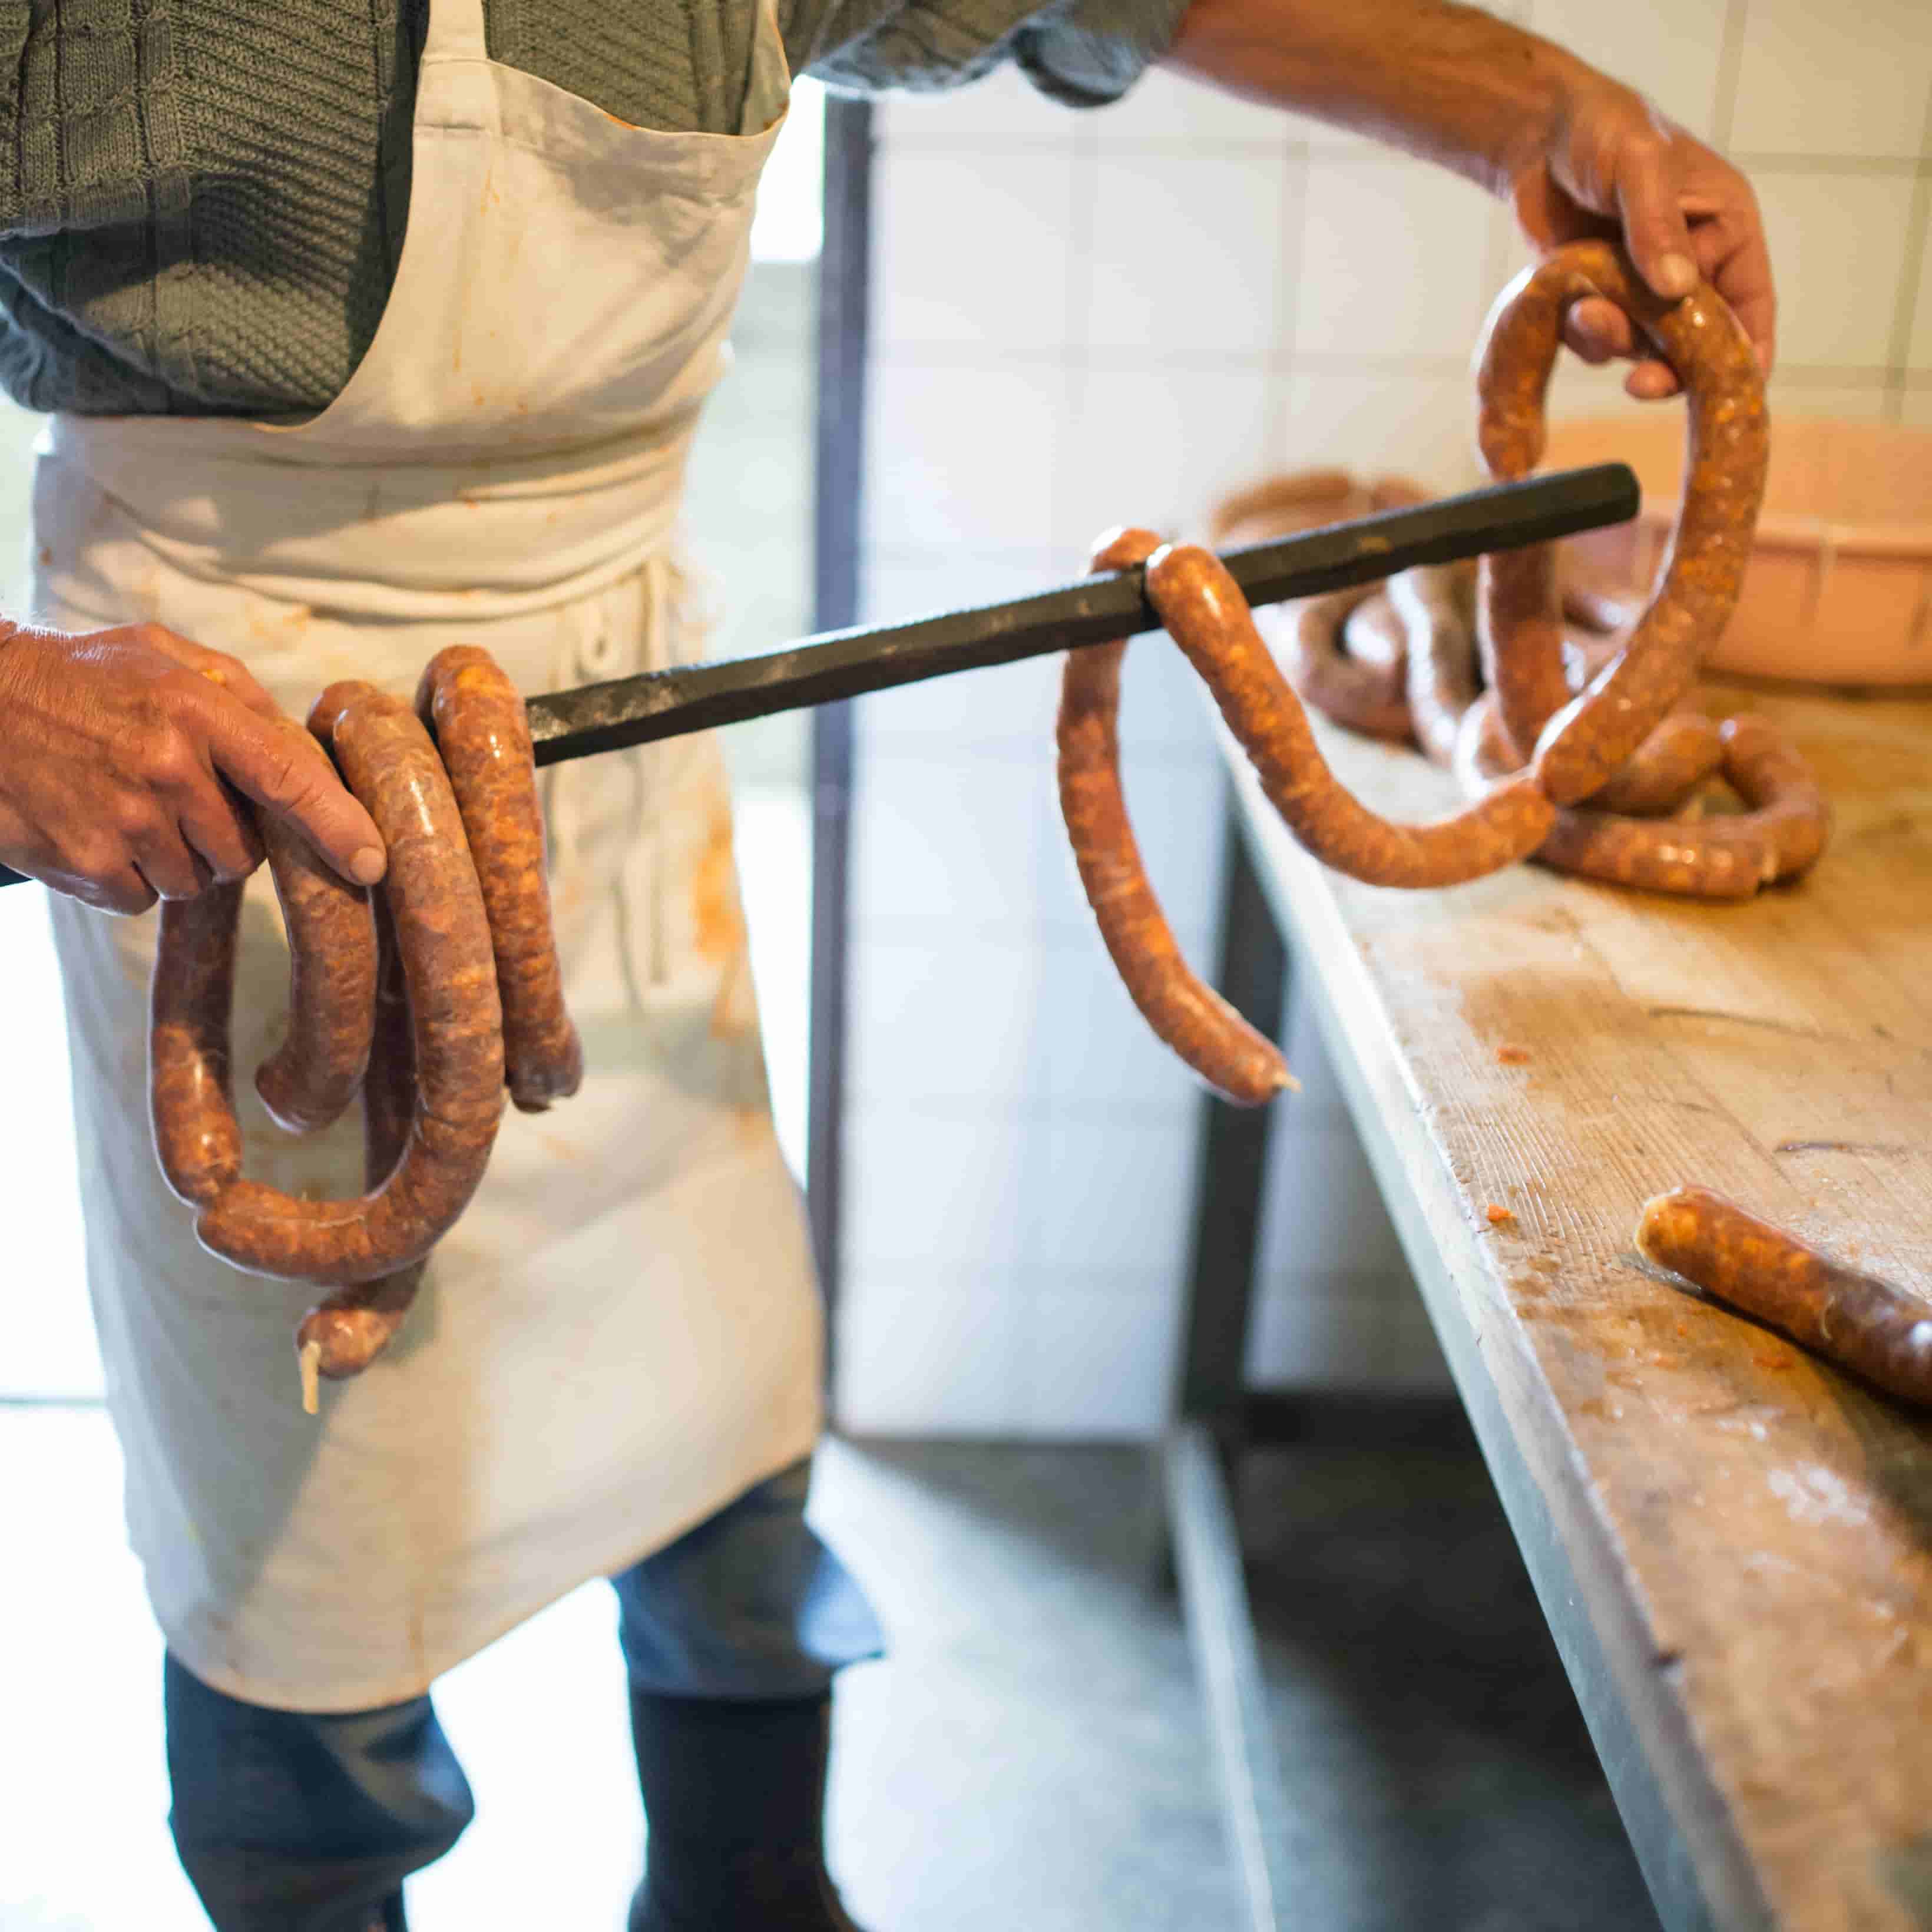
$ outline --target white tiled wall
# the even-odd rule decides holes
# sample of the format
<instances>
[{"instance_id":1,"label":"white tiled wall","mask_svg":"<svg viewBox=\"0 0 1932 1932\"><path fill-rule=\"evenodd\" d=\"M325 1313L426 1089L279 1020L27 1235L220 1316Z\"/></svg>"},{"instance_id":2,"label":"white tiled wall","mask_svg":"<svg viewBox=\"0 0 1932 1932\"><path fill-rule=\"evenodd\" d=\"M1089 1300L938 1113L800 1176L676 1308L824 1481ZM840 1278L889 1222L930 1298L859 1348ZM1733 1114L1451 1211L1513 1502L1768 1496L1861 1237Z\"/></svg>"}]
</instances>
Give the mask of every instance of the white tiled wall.
<instances>
[{"instance_id":1,"label":"white tiled wall","mask_svg":"<svg viewBox=\"0 0 1932 1932\"><path fill-rule=\"evenodd\" d=\"M876 339L869 417L866 580L872 613L908 614L1064 581L1101 528L1122 520L1186 528L1218 488L1266 468L1318 460L1402 469L1445 489L1474 482L1466 363L1486 304L1522 257L1504 214L1462 183L1371 146L1155 74L1118 107L1078 116L1039 101L1010 73L950 98L892 102L878 116ZM860 716L845 1296L837 1403L848 1426L888 1431L1056 1436L1150 1432L1168 1400L1196 1119L1194 1092L1118 992L1077 891L1050 789L1054 667L1036 662L866 700ZM1777 410L1932 422L1932 18L1923 1L1530 0L1508 11L1653 94L1667 111L1748 164L1764 206L1784 302ZM1443 1371L1306 1012L1294 1010L1288 1048L1305 1090L1278 1112L1252 1370L1260 1380L1429 1382ZM1184 948L1204 958L1217 886L1217 773L1197 693L1177 656L1149 639L1129 656L1123 741L1137 830ZM1621 407L1613 376L1576 369L1562 378L1554 406L1570 412Z\"/></svg>"}]
</instances>

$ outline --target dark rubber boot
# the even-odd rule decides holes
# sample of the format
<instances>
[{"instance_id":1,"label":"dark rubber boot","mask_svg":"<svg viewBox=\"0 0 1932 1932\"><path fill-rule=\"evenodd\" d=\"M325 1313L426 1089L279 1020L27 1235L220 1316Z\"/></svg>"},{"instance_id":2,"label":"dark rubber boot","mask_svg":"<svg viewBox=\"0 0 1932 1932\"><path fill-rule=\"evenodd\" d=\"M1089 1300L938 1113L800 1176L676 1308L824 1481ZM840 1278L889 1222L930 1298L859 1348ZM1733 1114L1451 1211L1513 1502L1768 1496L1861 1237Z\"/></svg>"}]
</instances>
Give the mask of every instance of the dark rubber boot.
<instances>
[{"instance_id":1,"label":"dark rubber boot","mask_svg":"<svg viewBox=\"0 0 1932 1932\"><path fill-rule=\"evenodd\" d=\"M830 1696L756 1701L652 1696L631 1694L632 1732L647 1823L646 1871L632 1906L628 1932L861 1932L844 1910L824 1861L823 1822L830 1738Z\"/></svg>"}]
</instances>

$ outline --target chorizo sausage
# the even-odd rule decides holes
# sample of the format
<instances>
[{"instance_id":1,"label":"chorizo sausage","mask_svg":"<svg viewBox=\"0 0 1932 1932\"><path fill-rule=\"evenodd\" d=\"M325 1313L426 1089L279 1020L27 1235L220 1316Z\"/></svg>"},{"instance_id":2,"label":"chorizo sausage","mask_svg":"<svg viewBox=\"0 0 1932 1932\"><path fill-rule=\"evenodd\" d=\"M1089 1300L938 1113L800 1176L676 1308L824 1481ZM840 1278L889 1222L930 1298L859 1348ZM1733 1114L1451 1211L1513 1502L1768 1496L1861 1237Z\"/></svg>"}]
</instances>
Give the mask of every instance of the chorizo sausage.
<instances>
[{"instance_id":1,"label":"chorizo sausage","mask_svg":"<svg viewBox=\"0 0 1932 1932\"><path fill-rule=\"evenodd\" d=\"M368 1073L362 1090L365 1187L373 1192L392 1174L408 1144L413 1114L416 1071L408 998L392 922L380 889L374 901L380 957L374 1039ZM303 1368L304 1407L314 1412L316 1376L339 1381L359 1373L386 1347L404 1320L420 1286L426 1263L419 1262L372 1282L338 1289L308 1312L296 1332L298 1355Z\"/></svg>"},{"instance_id":2,"label":"chorizo sausage","mask_svg":"<svg viewBox=\"0 0 1932 1932\"><path fill-rule=\"evenodd\" d=\"M391 860L384 886L409 993L417 1079L411 1130L401 1158L380 1189L350 1201L307 1202L242 1178L230 1183L203 1211L196 1231L205 1247L239 1268L276 1278L351 1285L391 1274L421 1259L463 1210L481 1180L500 1119L503 1073L501 1010L483 899L448 780L424 728L407 706L365 684L332 686L317 708L349 788L364 802L385 837Z\"/></svg>"},{"instance_id":3,"label":"chorizo sausage","mask_svg":"<svg viewBox=\"0 0 1932 1932\"><path fill-rule=\"evenodd\" d=\"M1735 604L1763 490L1768 454L1763 382L1748 338L1730 309L1706 284L1674 302L1655 296L1620 249L1604 240L1570 243L1517 278L1501 296L1488 320L1478 356L1479 445L1492 476L1518 479L1534 469L1544 446L1544 400L1567 308L1580 298L1605 298L1622 308L1677 374L1688 398L1686 484L1667 566L1647 608L1612 664L1573 698L1562 674L1553 570L1546 548L1502 554L1485 560L1479 576L1486 669L1503 703L1504 726L1555 805L1570 806L1590 796L1622 766L1693 682L1700 652L1720 634Z\"/></svg>"},{"instance_id":4,"label":"chorizo sausage","mask_svg":"<svg viewBox=\"0 0 1932 1932\"><path fill-rule=\"evenodd\" d=\"M1468 574L1451 566L1426 566L1400 572L1388 582L1390 602L1404 626L1406 640L1405 692L1412 737L1426 756L1440 765L1451 762L1460 720L1476 695L1475 642L1464 590Z\"/></svg>"},{"instance_id":5,"label":"chorizo sausage","mask_svg":"<svg viewBox=\"0 0 1932 1932\"><path fill-rule=\"evenodd\" d=\"M516 687L486 652L473 646L457 646L440 652L424 670L417 694L418 712L434 731L455 794L487 908L502 1006L506 1076L512 1101L521 1112L537 1112L577 1091L584 1071L580 1042L565 1005L545 868L544 834L526 715Z\"/></svg>"},{"instance_id":6,"label":"chorizo sausage","mask_svg":"<svg viewBox=\"0 0 1932 1932\"><path fill-rule=\"evenodd\" d=\"M1350 610L1342 627L1340 645L1348 659L1368 670L1393 674L1399 686L1406 663L1407 641L1404 626L1390 596L1390 582L1365 586L1369 594Z\"/></svg>"},{"instance_id":7,"label":"chorizo sausage","mask_svg":"<svg viewBox=\"0 0 1932 1932\"><path fill-rule=\"evenodd\" d=\"M1387 609L1379 586L1372 584L1340 590L1295 602L1283 626L1282 666L1297 694L1331 719L1361 734L1406 743L1412 736L1402 664L1378 664L1350 655L1343 648L1344 630L1377 602Z\"/></svg>"},{"instance_id":8,"label":"chorizo sausage","mask_svg":"<svg viewBox=\"0 0 1932 1932\"><path fill-rule=\"evenodd\" d=\"M1722 766L1724 748L1718 724L1701 712L1684 710L1668 714L1644 740L1627 764L1589 798L1589 808L1634 817L1655 817L1676 812Z\"/></svg>"},{"instance_id":9,"label":"chorizo sausage","mask_svg":"<svg viewBox=\"0 0 1932 1932\"><path fill-rule=\"evenodd\" d=\"M170 1190L184 1204L205 1208L239 1174L242 1142L232 1099L230 1036L242 882L213 884L194 898L163 900L150 987L150 1116L158 1160Z\"/></svg>"},{"instance_id":10,"label":"chorizo sausage","mask_svg":"<svg viewBox=\"0 0 1932 1932\"><path fill-rule=\"evenodd\" d=\"M1801 757L1762 718L1744 716L1717 728L1723 751L1722 774L1748 808L1742 813L1709 817L1690 823L1626 818L1594 808L1558 808L1549 836L1533 856L1554 869L1618 884L1679 896L1724 899L1747 899L1766 883L1801 872L1816 860L1828 834L1828 814L1814 776ZM1458 741L1456 767L1466 789L1487 784L1510 770L1514 759L1491 693L1471 707Z\"/></svg>"},{"instance_id":11,"label":"chorizo sausage","mask_svg":"<svg viewBox=\"0 0 1932 1932\"><path fill-rule=\"evenodd\" d=\"M306 842L272 815L262 814L260 827L286 929L290 955L288 1031L283 1043L256 1071L256 1090L272 1118L291 1132L307 1132L326 1126L338 1117L356 1095L368 1066L374 1017L376 948L367 890L349 884L317 857Z\"/></svg>"},{"instance_id":12,"label":"chorizo sausage","mask_svg":"<svg viewBox=\"0 0 1932 1932\"><path fill-rule=\"evenodd\" d=\"M1809 868L1821 854L1830 835L1830 812L1815 776L1801 755L1763 718L1748 714L1731 718L1720 728L1724 778L1750 810L1750 817L1765 831L1772 847L1771 878L1780 879L1796 875Z\"/></svg>"},{"instance_id":13,"label":"chorizo sausage","mask_svg":"<svg viewBox=\"0 0 1932 1932\"><path fill-rule=\"evenodd\" d=\"M1786 1232L1710 1190L1693 1186L1655 1196L1644 1204L1635 1233L1636 1247L1646 1258L1774 1327L1802 1346L1846 1366L1882 1389L1914 1403L1932 1403L1932 1306L1892 1282L1834 1262Z\"/></svg>"},{"instance_id":14,"label":"chorizo sausage","mask_svg":"<svg viewBox=\"0 0 1932 1932\"><path fill-rule=\"evenodd\" d=\"M1154 1032L1211 1087L1237 1105L1258 1105L1295 1084L1278 1049L1190 970L1148 881L1129 820L1120 782L1117 719L1124 639L1071 650L1065 659L1057 730L1057 775L1061 808L1082 886L1109 955L1131 998ZM1095 544L1089 567L1096 572L1131 568L1160 547L1160 539L1148 531L1130 528L1107 534Z\"/></svg>"},{"instance_id":15,"label":"chorizo sausage","mask_svg":"<svg viewBox=\"0 0 1932 1932\"><path fill-rule=\"evenodd\" d=\"M1553 819L1552 808L1532 776L1508 778L1455 815L1421 826L1394 824L1366 809L1339 783L1322 755L1300 702L1262 644L1239 587L1211 551L1183 544L1157 550L1147 564L1147 592L1172 636L1209 686L1224 719L1253 765L1267 795L1299 842L1324 864L1367 883L1408 887L1442 886L1479 878L1525 856L1541 843Z\"/></svg>"}]
</instances>

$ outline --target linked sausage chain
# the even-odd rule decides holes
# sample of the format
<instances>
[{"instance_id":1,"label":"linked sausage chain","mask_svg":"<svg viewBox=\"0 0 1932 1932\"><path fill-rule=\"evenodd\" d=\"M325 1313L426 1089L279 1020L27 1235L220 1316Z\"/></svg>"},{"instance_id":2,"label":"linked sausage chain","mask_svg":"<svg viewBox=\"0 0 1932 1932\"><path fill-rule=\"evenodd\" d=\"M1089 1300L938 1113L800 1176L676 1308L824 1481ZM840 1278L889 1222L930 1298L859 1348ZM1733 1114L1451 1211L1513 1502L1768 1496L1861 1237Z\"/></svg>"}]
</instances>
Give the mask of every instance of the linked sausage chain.
<instances>
[{"instance_id":1,"label":"linked sausage chain","mask_svg":"<svg viewBox=\"0 0 1932 1932\"><path fill-rule=\"evenodd\" d=\"M1493 476L1514 480L1533 469L1544 448L1544 399L1568 307L1588 297L1615 302L1676 371L1688 397L1687 483L1666 569L1651 596L1559 578L1550 544L1484 558L1476 571L1433 566L1254 615L1212 550L1129 531L1102 540L1093 568L1144 567L1147 594L1170 635L1208 686L1222 717L1296 840L1324 863L1370 884L1424 889L1471 880L1521 859L1631 886L1709 898L1740 898L1814 864L1828 836L1828 812L1804 760L1760 717L1712 720L1688 702L1702 655L1734 607L1764 488L1768 440L1762 379L1742 327L1708 285L1672 303L1654 296L1617 247L1592 240L1563 248L1512 283L1491 312L1478 357L1479 444ZM1112 718L1124 645L1118 641L1068 654L1059 726L1062 808L1082 878L1121 978L1158 1036L1230 1099L1258 1103L1285 1084L1286 1070L1180 958L1144 875L1120 800ZM1460 812L1420 826L1391 823L1350 794L1323 758L1303 704L1362 734L1415 746L1457 773L1469 800ZM1216 545L1254 541L1423 500L1425 492L1401 478L1366 484L1331 469L1272 479L1224 501L1209 532ZM1747 808L1740 814L1678 818L1719 776Z\"/></svg>"},{"instance_id":2,"label":"linked sausage chain","mask_svg":"<svg viewBox=\"0 0 1932 1932\"><path fill-rule=\"evenodd\" d=\"M429 1251L461 1214L481 1181L497 1132L506 1084L519 1108L537 1112L574 1090L582 1073L580 1046L564 1006L543 863L543 832L524 706L513 686L482 651L461 646L441 652L424 673L416 708L364 682L333 685L316 702L308 724L383 833L388 872L373 896L346 884L271 827L264 834L291 950L290 1023L286 1044L258 1070L257 1089L278 1124L299 1133L326 1126L361 1092L364 1112L366 1192L350 1200L302 1199L243 1176L230 1082L229 1035L241 888L230 885L164 905L152 988L151 1101L155 1148L170 1186L199 1211L196 1236L209 1251L252 1273L338 1288L304 1320L298 1337L305 1378L355 1374L379 1352L402 1319Z\"/></svg>"}]
</instances>

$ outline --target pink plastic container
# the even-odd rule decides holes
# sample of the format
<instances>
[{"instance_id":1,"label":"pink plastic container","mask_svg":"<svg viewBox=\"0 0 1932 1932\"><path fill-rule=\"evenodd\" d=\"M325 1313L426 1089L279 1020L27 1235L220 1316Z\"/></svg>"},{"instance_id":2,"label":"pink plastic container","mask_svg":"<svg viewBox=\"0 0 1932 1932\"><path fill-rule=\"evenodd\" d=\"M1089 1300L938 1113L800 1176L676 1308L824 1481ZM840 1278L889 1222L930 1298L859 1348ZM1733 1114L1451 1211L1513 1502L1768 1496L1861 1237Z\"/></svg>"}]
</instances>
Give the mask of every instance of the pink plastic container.
<instances>
[{"instance_id":1,"label":"pink plastic container","mask_svg":"<svg viewBox=\"0 0 1932 1932\"><path fill-rule=\"evenodd\" d=\"M1738 606L1730 625L1705 659L1712 670L1832 686L1932 686L1932 431L1850 420L1773 417L1768 484ZM1574 539L1582 555L1639 583L1651 580L1676 515L1682 478L1683 422L1678 409L1552 424L1545 469L1622 460L1637 473L1645 501L1636 524Z\"/></svg>"}]
</instances>

